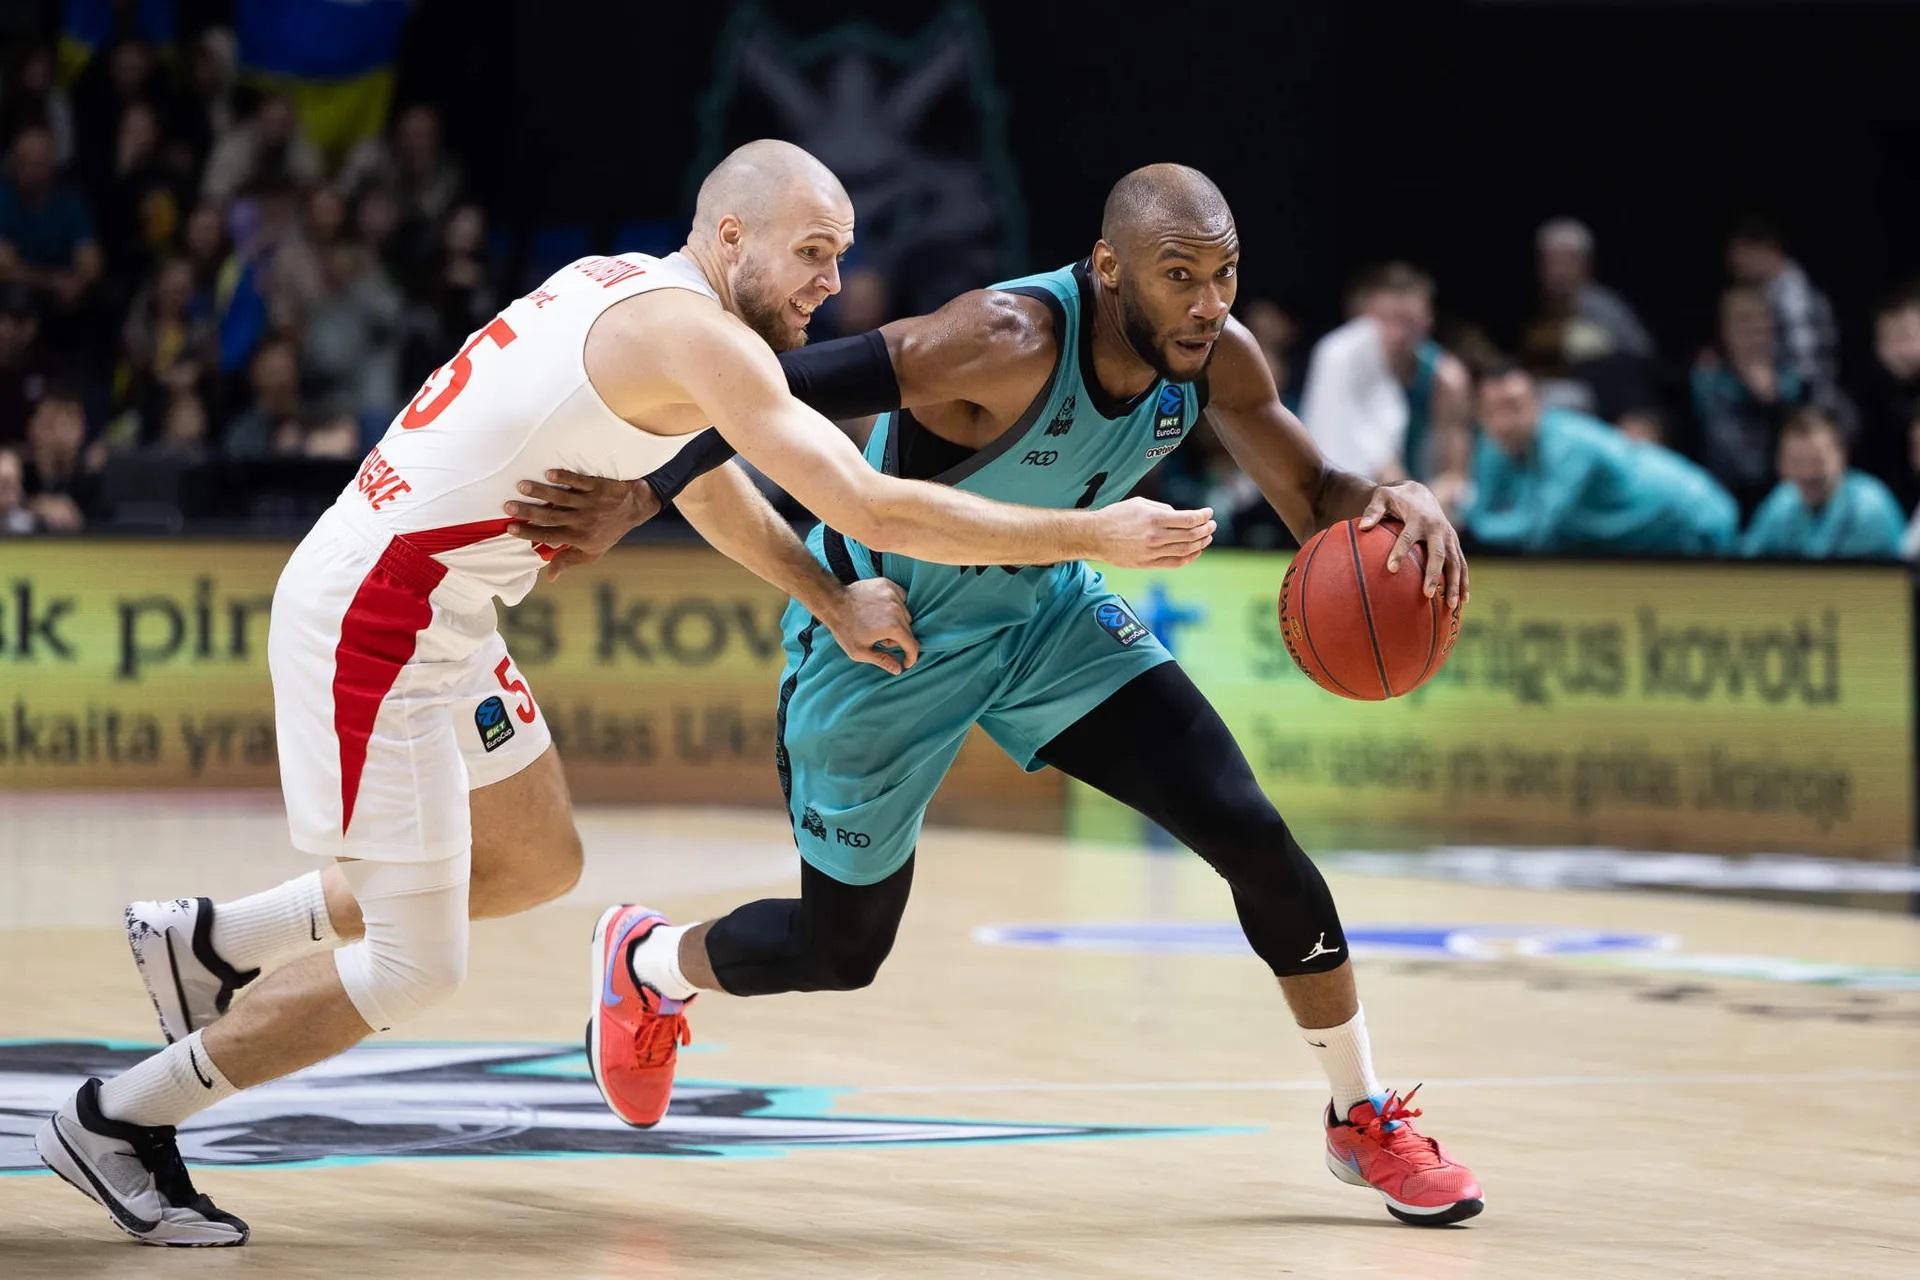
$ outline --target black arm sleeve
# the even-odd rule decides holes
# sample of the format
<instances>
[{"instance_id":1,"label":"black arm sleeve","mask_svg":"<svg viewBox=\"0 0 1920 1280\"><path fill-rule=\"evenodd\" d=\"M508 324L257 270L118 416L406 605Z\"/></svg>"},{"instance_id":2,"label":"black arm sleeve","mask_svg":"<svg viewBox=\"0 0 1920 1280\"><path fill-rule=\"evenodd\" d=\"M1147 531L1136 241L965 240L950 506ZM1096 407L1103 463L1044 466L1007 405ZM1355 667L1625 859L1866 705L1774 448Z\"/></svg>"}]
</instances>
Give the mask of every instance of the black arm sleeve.
<instances>
[{"instance_id":1,"label":"black arm sleeve","mask_svg":"<svg viewBox=\"0 0 1920 1280\"><path fill-rule=\"evenodd\" d=\"M779 359L793 396L829 419L857 418L900 408L901 391L885 343L877 329L853 336L808 346L779 354ZM733 458L736 451L711 428L692 440L675 458L645 478L663 503L671 502L689 483Z\"/></svg>"},{"instance_id":2,"label":"black arm sleeve","mask_svg":"<svg viewBox=\"0 0 1920 1280\"><path fill-rule=\"evenodd\" d=\"M670 503L692 481L722 465L736 455L736 450L714 429L708 428L683 447L675 457L644 478L663 504Z\"/></svg>"},{"instance_id":3,"label":"black arm sleeve","mask_svg":"<svg viewBox=\"0 0 1920 1280\"><path fill-rule=\"evenodd\" d=\"M781 353L779 359L794 397L828 418L837 420L862 417L899 409L902 394L884 340L876 329L862 333Z\"/></svg>"}]
</instances>

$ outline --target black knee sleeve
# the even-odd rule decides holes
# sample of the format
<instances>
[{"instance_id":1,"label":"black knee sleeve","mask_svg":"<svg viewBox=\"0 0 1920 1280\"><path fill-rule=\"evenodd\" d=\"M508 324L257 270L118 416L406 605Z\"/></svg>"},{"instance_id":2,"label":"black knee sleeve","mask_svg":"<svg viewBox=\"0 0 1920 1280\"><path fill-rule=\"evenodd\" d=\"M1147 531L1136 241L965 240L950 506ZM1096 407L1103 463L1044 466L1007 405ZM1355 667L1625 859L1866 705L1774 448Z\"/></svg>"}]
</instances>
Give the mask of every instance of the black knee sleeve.
<instances>
[{"instance_id":1,"label":"black knee sleeve","mask_svg":"<svg viewBox=\"0 0 1920 1280\"><path fill-rule=\"evenodd\" d=\"M1344 934L1326 883L1261 789L1224 723L1176 663L1164 663L1139 676L1040 750L1040 758L1137 810L1206 859L1229 884L1239 919L1252 947L1278 977L1329 971L1348 959Z\"/></svg>"},{"instance_id":2,"label":"black knee sleeve","mask_svg":"<svg viewBox=\"0 0 1920 1280\"><path fill-rule=\"evenodd\" d=\"M768 899L746 904L714 922L706 937L708 958L723 989L734 995L761 995L795 991L848 990L869 986L891 949L910 889L913 863L911 857L901 869L874 885L846 885L803 862L801 896L796 899Z\"/></svg>"}]
</instances>

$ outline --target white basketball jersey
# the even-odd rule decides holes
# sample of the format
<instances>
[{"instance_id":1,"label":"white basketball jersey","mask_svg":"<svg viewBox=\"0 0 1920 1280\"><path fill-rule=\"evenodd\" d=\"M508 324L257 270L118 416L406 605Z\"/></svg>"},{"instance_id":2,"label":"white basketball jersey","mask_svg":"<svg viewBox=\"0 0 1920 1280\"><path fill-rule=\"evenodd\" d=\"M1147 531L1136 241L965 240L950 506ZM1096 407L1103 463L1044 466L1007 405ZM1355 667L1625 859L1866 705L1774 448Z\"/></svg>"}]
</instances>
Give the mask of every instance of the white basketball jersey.
<instances>
[{"instance_id":1,"label":"white basketball jersey","mask_svg":"<svg viewBox=\"0 0 1920 1280\"><path fill-rule=\"evenodd\" d=\"M661 259L638 254L585 258L567 265L468 338L456 356L439 368L395 419L338 500L362 520L369 511L387 533L406 536L450 568L448 584L515 604L532 589L544 560L556 550L507 535L503 503L520 497L514 486L523 479L544 481L547 469L562 468L593 476L633 479L649 474L677 454L691 436L659 436L637 428L612 413L588 380L583 355L590 328L608 307L644 292L672 288L717 297L696 264L677 252Z\"/></svg>"}]
</instances>

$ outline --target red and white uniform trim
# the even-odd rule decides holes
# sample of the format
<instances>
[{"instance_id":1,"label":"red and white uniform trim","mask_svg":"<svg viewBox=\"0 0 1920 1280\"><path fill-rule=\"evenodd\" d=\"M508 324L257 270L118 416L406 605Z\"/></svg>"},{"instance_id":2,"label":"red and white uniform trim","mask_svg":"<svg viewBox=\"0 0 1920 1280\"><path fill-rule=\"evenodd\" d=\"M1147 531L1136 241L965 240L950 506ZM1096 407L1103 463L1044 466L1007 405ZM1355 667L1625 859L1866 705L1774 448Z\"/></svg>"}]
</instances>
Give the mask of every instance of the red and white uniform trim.
<instances>
[{"instance_id":1,"label":"red and white uniform trim","mask_svg":"<svg viewBox=\"0 0 1920 1280\"><path fill-rule=\"evenodd\" d=\"M687 438L654 436L613 415L586 378L583 349L593 324L609 306L651 289L676 288L714 296L697 267L677 254L660 260L638 255L584 259L565 268L470 337L400 413L335 504L296 548L275 589L269 643L282 786L296 847L323 856L405 861L451 858L471 846L467 791L502 780L531 764L551 743L545 718L498 632L494 600L514 605L531 590L552 550L507 535L503 504L518 496L513 485L556 468L632 480L669 461Z\"/></svg>"}]
</instances>

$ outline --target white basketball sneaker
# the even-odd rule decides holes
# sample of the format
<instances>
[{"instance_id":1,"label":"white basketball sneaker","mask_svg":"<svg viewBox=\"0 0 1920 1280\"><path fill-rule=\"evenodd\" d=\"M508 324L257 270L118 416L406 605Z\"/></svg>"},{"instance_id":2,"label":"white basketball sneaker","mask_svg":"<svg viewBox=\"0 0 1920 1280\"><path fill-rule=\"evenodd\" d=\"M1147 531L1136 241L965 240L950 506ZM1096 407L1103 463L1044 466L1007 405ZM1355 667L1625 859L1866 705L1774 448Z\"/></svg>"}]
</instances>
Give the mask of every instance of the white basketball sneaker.
<instances>
[{"instance_id":1,"label":"white basketball sneaker","mask_svg":"<svg viewBox=\"0 0 1920 1280\"><path fill-rule=\"evenodd\" d=\"M178 1150L175 1128L142 1126L112 1120L99 1111L100 1080L91 1079L36 1131L35 1146L41 1160L65 1181L107 1209L116 1225L141 1243L170 1246L237 1246L247 1242L251 1230L243 1220L220 1210L194 1187Z\"/></svg>"},{"instance_id":2,"label":"white basketball sneaker","mask_svg":"<svg viewBox=\"0 0 1920 1280\"><path fill-rule=\"evenodd\" d=\"M225 1013L235 993L259 976L260 970L237 971L216 953L211 938L215 907L209 898L133 902L125 908L124 918L128 944L155 1009L165 1039L171 1044L210 1024Z\"/></svg>"}]
</instances>

